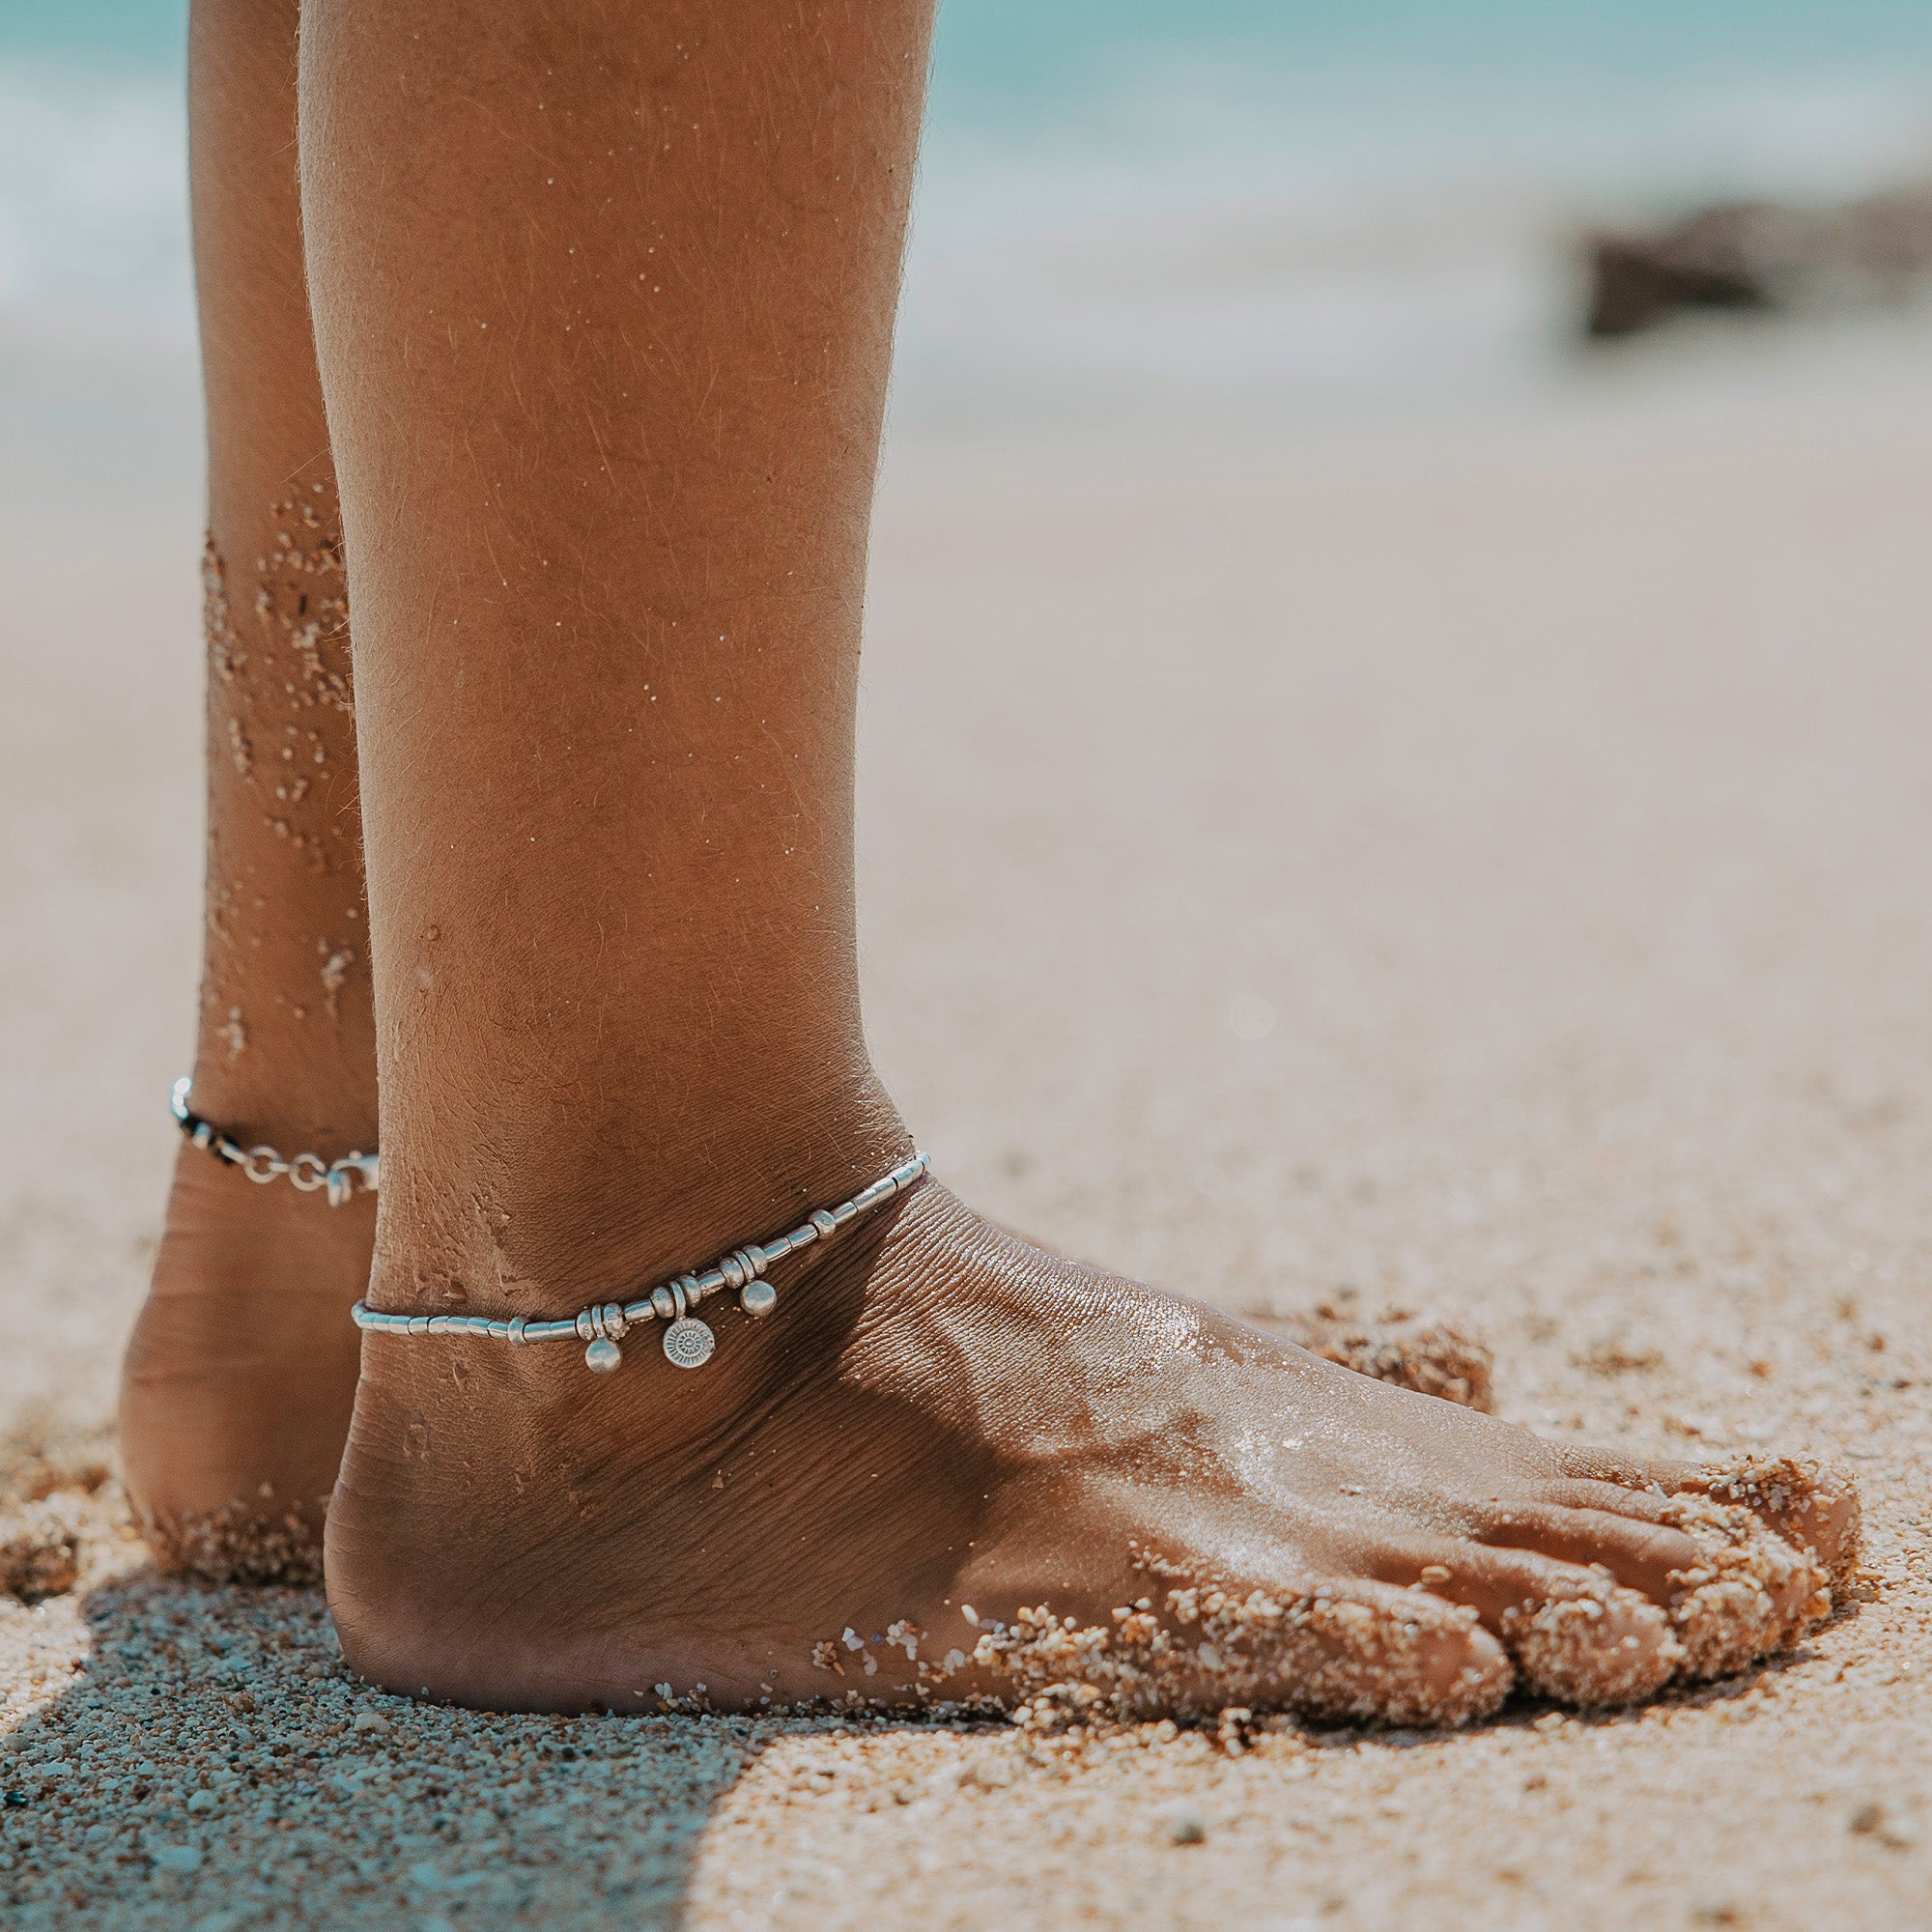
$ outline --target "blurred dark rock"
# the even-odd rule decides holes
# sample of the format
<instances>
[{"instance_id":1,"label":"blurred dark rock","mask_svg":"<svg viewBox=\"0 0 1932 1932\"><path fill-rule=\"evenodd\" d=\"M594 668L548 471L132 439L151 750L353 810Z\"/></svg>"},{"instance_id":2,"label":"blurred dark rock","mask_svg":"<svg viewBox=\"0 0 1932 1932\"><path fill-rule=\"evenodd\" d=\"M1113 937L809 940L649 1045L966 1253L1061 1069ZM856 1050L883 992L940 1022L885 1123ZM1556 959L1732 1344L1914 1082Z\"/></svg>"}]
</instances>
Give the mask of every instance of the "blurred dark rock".
<instances>
[{"instance_id":1,"label":"blurred dark rock","mask_svg":"<svg viewBox=\"0 0 1932 1932\"><path fill-rule=\"evenodd\" d=\"M1720 202L1654 233L1594 233L1584 242L1591 287L1585 331L1599 340L1633 335L1684 309L1782 310L1901 302L1932 270L1932 185L1897 189L1832 210L1803 210L1760 202Z\"/></svg>"}]
</instances>

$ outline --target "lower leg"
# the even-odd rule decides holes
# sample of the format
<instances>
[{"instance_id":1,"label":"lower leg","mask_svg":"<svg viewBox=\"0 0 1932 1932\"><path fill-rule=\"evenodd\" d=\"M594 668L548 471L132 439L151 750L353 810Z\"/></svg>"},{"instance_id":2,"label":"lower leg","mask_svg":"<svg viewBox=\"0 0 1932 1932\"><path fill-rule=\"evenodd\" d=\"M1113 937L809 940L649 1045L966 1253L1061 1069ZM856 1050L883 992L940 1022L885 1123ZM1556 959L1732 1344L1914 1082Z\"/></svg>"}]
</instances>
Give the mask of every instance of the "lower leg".
<instances>
[{"instance_id":1,"label":"lower leg","mask_svg":"<svg viewBox=\"0 0 1932 1932\"><path fill-rule=\"evenodd\" d=\"M375 1148L375 1069L339 515L303 280L296 156L297 0L195 0L190 57L195 237L209 424L210 530L207 557L209 830L204 967L192 1105L237 1142L334 1156ZM311 1572L355 1388L355 1354L343 1314L366 1281L375 1209L366 1197L337 1208L282 1181L256 1187L236 1168L183 1147L150 1300L129 1350L121 1415L129 1485L160 1555L220 1574Z\"/></svg>"},{"instance_id":2,"label":"lower leg","mask_svg":"<svg viewBox=\"0 0 1932 1932\"><path fill-rule=\"evenodd\" d=\"M871 1074L859 1023L853 929L852 747L867 529L924 55L923 0L779 9L755 0L639 10L615 0L580 9L559 42L513 0L446 10L310 0L303 13L303 179L312 293L355 575L360 733L384 1095L384 1214L376 1286L392 1299L456 1307L469 1295L590 1299L620 1270L664 1266L744 1222L746 1233L891 1163L909 1144Z\"/></svg>"},{"instance_id":3,"label":"lower leg","mask_svg":"<svg viewBox=\"0 0 1932 1932\"><path fill-rule=\"evenodd\" d=\"M552 1319L640 1291L841 1198L904 1156L910 1143L871 1074L858 1019L852 922L851 745L867 521L923 57L922 4L668 0L644 21L616 0L580 6L566 37L506 0L465 8L306 0L302 63L302 189L319 341L356 575L363 770L385 1168L371 1301L387 1313ZM1820 1570L1764 1528L1775 1517L1836 1558L1850 1517L1751 1477L1729 1504L1667 1495L1684 1471L1601 1466L1465 1409L1380 1386L1181 1302L1014 1242L928 1182L866 1224L780 1265L781 1314L756 1327L725 1310L716 1359L691 1376L628 1344L618 1373L588 1376L580 1348L372 1334L328 1534L330 1598L350 1661L396 1689L542 1707L652 1704L661 1685L736 1704L822 1693L1013 1696L1072 1678L1129 1711L1260 1702L1416 1719L1488 1709L1520 1667L1539 1687L1586 1701L1643 1693L1678 1667L1720 1669L1781 1640L1819 1607Z\"/></svg>"}]
</instances>

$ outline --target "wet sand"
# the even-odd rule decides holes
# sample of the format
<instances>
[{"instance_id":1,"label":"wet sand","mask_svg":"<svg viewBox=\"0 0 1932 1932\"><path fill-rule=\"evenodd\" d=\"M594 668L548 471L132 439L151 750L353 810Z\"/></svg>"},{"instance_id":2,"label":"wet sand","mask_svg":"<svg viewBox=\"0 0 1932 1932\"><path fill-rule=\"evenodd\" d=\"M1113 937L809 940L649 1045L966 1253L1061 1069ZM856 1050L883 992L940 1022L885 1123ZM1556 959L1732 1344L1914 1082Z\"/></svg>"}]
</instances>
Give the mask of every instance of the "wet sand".
<instances>
[{"instance_id":1,"label":"wet sand","mask_svg":"<svg viewBox=\"0 0 1932 1932\"><path fill-rule=\"evenodd\" d=\"M1439 1312L1496 1346L1495 1407L1553 1434L1691 1457L1783 1446L1843 1458L1864 1485L1870 1576L1855 1603L1792 1657L1630 1714L1580 1720L1527 1702L1464 1734L1280 1729L1235 1741L1157 1727L1081 1743L822 1719L522 1719L412 1707L347 1680L314 1594L206 1591L152 1577L121 1532L113 1482L77 1489L148 1257L172 1139L165 1099L190 1027L198 860L197 536L191 499L88 526L56 505L0 526L8 704L0 710L1 1412L17 1430L4 1481L78 1534L76 1587L32 1607L0 1600L0 1908L19 1926L446 1925L1487 1927L1932 1925L1932 598L1923 533L1932 496L1932 388L1836 395L1562 409L1511 424L1218 448L909 451L891 468L877 542L864 718L865 968L879 1060L947 1180L1006 1223L1242 1311Z\"/></svg>"}]
</instances>

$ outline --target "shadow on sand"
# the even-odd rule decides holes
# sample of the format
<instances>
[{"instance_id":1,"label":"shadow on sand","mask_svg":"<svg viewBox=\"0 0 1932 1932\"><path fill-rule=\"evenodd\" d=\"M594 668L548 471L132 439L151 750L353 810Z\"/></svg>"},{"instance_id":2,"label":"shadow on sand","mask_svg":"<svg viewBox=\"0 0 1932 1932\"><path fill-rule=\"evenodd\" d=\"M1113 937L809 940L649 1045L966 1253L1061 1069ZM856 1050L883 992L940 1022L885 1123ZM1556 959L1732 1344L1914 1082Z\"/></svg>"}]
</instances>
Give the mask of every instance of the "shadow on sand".
<instances>
[{"instance_id":1,"label":"shadow on sand","mask_svg":"<svg viewBox=\"0 0 1932 1932\"><path fill-rule=\"evenodd\" d=\"M830 1715L758 1719L681 1715L553 1719L476 1713L408 1701L364 1687L343 1667L320 1591L211 1589L141 1572L81 1598L83 1659L67 1687L0 1740L0 1920L10 1929L164 1926L205 1932L288 1926L452 1932L483 1927L656 1928L681 1925L707 1822L761 1754L781 1740L833 1742L853 1720ZM1443 1734L1293 1725L1279 1747L1372 1753L1453 1743ZM1659 1701L1676 1705L1725 1702L1814 1656L1808 1645L1724 1682L1685 1688ZM23 1615L47 1620L43 1652L53 1675L69 1671L78 1634L54 1603ZM1536 1700L1514 1699L1480 1731L1564 1721ZM1584 1726L1640 1723L1643 1712L1583 1717ZM993 1723L980 1744L1013 1752L1013 1733ZM931 1727L859 1718L866 1733Z\"/></svg>"},{"instance_id":2,"label":"shadow on sand","mask_svg":"<svg viewBox=\"0 0 1932 1932\"><path fill-rule=\"evenodd\" d=\"M253 1926L474 1927L535 1924L551 1929L679 1924L694 1860L711 1808L775 1734L819 1727L815 1721L677 1717L548 1719L483 1714L411 1703L357 1684L341 1663L320 1591L213 1589L143 1574L96 1589L81 1602L93 1652L66 1690L0 1739L0 1916L10 1927L162 1926L231 1932Z\"/></svg>"}]
</instances>

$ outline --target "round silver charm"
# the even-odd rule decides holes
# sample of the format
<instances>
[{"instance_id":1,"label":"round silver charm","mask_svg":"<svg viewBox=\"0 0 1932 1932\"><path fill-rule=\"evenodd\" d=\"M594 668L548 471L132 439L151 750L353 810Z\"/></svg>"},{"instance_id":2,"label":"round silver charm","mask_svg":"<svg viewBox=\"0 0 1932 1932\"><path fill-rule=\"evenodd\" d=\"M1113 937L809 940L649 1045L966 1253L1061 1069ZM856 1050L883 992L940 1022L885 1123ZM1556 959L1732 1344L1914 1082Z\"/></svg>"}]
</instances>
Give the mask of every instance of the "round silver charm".
<instances>
[{"instance_id":1,"label":"round silver charm","mask_svg":"<svg viewBox=\"0 0 1932 1932\"><path fill-rule=\"evenodd\" d=\"M761 1279L747 1281L738 1297L741 1308L749 1317L759 1318L768 1315L776 1306L777 1294L771 1284Z\"/></svg>"},{"instance_id":2,"label":"round silver charm","mask_svg":"<svg viewBox=\"0 0 1932 1932\"><path fill-rule=\"evenodd\" d=\"M663 1339L664 1353L674 1366L687 1369L696 1369L709 1359L715 1348L715 1337L708 1324L695 1317L686 1316L672 1321L666 1330Z\"/></svg>"},{"instance_id":3,"label":"round silver charm","mask_svg":"<svg viewBox=\"0 0 1932 1932\"><path fill-rule=\"evenodd\" d=\"M604 1374L613 1371L621 1362L621 1350L615 1342L605 1338L600 1338L591 1342L585 1350L584 1360L587 1367L594 1372Z\"/></svg>"}]
</instances>

